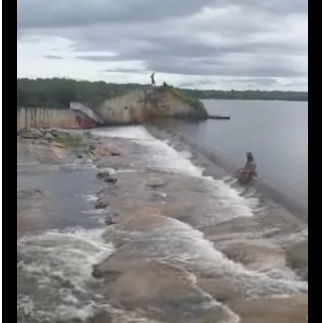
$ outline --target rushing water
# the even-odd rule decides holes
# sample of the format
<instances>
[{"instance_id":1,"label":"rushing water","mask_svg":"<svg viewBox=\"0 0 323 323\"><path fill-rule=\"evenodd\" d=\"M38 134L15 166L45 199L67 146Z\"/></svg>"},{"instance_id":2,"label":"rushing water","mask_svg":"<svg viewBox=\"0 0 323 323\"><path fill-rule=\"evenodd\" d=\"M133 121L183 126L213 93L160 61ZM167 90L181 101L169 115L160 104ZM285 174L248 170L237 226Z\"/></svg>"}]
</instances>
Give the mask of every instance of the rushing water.
<instances>
[{"instance_id":1,"label":"rushing water","mask_svg":"<svg viewBox=\"0 0 323 323\"><path fill-rule=\"evenodd\" d=\"M131 319L133 314L121 308L113 308L99 291L103 281L92 277L92 266L100 263L110 255L121 265L121 270L131 270L133 258L138 264L147 259L175 268L189 280L188 295L193 298L179 298L177 306L167 301L173 293L168 293L164 303L153 303L170 306L162 310L161 322L179 322L178 318L183 319L183 308L191 315L198 318L211 310L226 318L223 322L238 322L237 316L221 302L221 288L227 285L234 295L243 295L247 297L291 294L295 292L307 292L307 283L286 261L280 246L307 240L307 229L294 233L294 226L277 220L282 216L281 211L271 210L258 199L257 195L251 192L248 196L223 180L203 175L203 171L189 160L190 152L178 152L168 143L154 138L142 126L101 129L93 132L95 136L127 138L137 150L129 151L119 165L120 170L133 170L132 181L127 173L119 173L121 184L123 175L125 180L115 192L123 205L129 200L133 202L131 212L135 211L137 188L146 189L141 184L146 170L161 171L174 180L166 194L158 195L162 199L169 196L175 199L164 200L165 211L168 203L175 208L174 216L160 215L150 218L151 214L140 214L122 226L110 226L116 239L125 243L120 251L108 233L102 235L106 228L103 224L101 210L94 210L93 200L101 185L95 175L96 171L91 161L67 160L65 164L18 164L18 197L22 200L27 191L36 189L43 193L42 203L35 203L33 210L24 210L22 204L18 218L17 237L17 321L22 323L71 322L77 318L82 320L103 309L117 317L116 323L135 322L154 322L145 319L145 315L136 321ZM197 277L203 277L208 282L217 284L211 292L217 291L218 299L197 286ZM249 259L247 265L231 259L226 254L237 250ZM183 211L182 207L187 205L190 211L181 218L176 212L176 207ZM148 278L138 275L135 280L146 282L152 275L146 267ZM174 274L174 269L168 269L165 284ZM157 226L148 227L151 220L159 222ZM154 287L159 278L157 273L153 282ZM272 221L268 221L269 210ZM126 285L133 284L131 279Z\"/></svg>"},{"instance_id":2,"label":"rushing water","mask_svg":"<svg viewBox=\"0 0 323 323\"><path fill-rule=\"evenodd\" d=\"M240 165L245 164L245 151L252 151L256 159L259 175L277 184L287 191L297 199L307 205L308 201L308 102L268 101L211 100L205 100L204 103L210 114L231 116L231 121L215 120L209 120L199 123L178 122L176 125L177 129L187 134L202 146L219 152Z\"/></svg>"}]
</instances>

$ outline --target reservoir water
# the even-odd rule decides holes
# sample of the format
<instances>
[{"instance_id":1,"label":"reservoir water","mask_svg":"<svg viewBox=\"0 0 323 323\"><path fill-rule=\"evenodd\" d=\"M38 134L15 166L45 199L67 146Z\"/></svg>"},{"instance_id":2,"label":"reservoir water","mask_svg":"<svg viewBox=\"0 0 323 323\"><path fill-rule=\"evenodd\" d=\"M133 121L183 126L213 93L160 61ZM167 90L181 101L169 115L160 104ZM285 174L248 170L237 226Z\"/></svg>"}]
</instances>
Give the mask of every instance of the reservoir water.
<instances>
[{"instance_id":1,"label":"reservoir water","mask_svg":"<svg viewBox=\"0 0 323 323\"><path fill-rule=\"evenodd\" d=\"M196 123L178 122L176 125L178 130L192 138L201 146L216 151L221 155L225 156L237 164L242 166L245 162L245 153L251 150L255 157L260 177L265 178L302 203L307 207L308 201L308 102L270 101L215 100L205 100L204 104L210 114L225 115L231 116L231 121L215 120L208 120L204 122Z\"/></svg>"}]
</instances>

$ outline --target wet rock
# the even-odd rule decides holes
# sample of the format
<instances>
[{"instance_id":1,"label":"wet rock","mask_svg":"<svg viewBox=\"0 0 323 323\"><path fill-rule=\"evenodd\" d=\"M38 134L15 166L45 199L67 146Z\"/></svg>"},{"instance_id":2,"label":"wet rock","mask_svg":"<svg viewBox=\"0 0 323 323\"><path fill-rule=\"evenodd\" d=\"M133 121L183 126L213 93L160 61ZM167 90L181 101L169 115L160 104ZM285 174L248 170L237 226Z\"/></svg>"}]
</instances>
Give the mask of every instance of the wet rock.
<instances>
[{"instance_id":1,"label":"wet rock","mask_svg":"<svg viewBox=\"0 0 323 323\"><path fill-rule=\"evenodd\" d=\"M92 276L97 279L101 279L103 276L102 272L99 269L97 265L93 265L92 272Z\"/></svg>"},{"instance_id":2,"label":"wet rock","mask_svg":"<svg viewBox=\"0 0 323 323\"><path fill-rule=\"evenodd\" d=\"M91 144L89 148L89 153L90 153L92 157L97 159L101 157L114 156L120 156L121 154L120 149L114 145L112 144L105 144L101 142L97 142L99 143Z\"/></svg>"},{"instance_id":3,"label":"wet rock","mask_svg":"<svg viewBox=\"0 0 323 323\"><path fill-rule=\"evenodd\" d=\"M55 142L51 144L53 145L51 146L58 148L63 149L66 147L64 145L60 143Z\"/></svg>"},{"instance_id":4,"label":"wet rock","mask_svg":"<svg viewBox=\"0 0 323 323\"><path fill-rule=\"evenodd\" d=\"M92 272L92 276L97 279L105 278L105 281L109 281L111 282L117 280L122 274L122 272L116 271L108 271L102 272L99 266L97 265L93 265Z\"/></svg>"},{"instance_id":5,"label":"wet rock","mask_svg":"<svg viewBox=\"0 0 323 323\"><path fill-rule=\"evenodd\" d=\"M103 178L103 181L107 183L111 183L115 184L117 182L117 178L111 176L107 176Z\"/></svg>"},{"instance_id":6,"label":"wet rock","mask_svg":"<svg viewBox=\"0 0 323 323\"><path fill-rule=\"evenodd\" d=\"M109 195L105 193L101 193L98 198L96 202L95 207L97 209L102 209L106 208L109 204Z\"/></svg>"},{"instance_id":7,"label":"wet rock","mask_svg":"<svg viewBox=\"0 0 323 323\"><path fill-rule=\"evenodd\" d=\"M114 322L112 317L110 313L104 312L103 311L94 315L93 317L86 319L85 323L110 323Z\"/></svg>"},{"instance_id":8,"label":"wet rock","mask_svg":"<svg viewBox=\"0 0 323 323\"><path fill-rule=\"evenodd\" d=\"M100 199L96 202L95 207L95 209L103 209L105 208L110 204L106 201L102 201L104 200Z\"/></svg>"},{"instance_id":9,"label":"wet rock","mask_svg":"<svg viewBox=\"0 0 323 323\"><path fill-rule=\"evenodd\" d=\"M128 309L133 310L140 308L144 310L149 316L163 322L179 323L196 322L220 322L228 320L230 318L225 308L215 303L208 307L204 306L210 302L209 297L195 287L189 275L184 271L176 267L154 261L146 261L142 259L139 261L123 262L112 255L108 261L108 267L103 273L98 265L94 269L94 274L105 279L103 293L107 295L112 305L120 303Z\"/></svg>"},{"instance_id":10,"label":"wet rock","mask_svg":"<svg viewBox=\"0 0 323 323\"><path fill-rule=\"evenodd\" d=\"M111 189L109 186L107 186L103 187L100 191L97 192L98 197L100 198L110 193Z\"/></svg>"},{"instance_id":11,"label":"wet rock","mask_svg":"<svg viewBox=\"0 0 323 323\"><path fill-rule=\"evenodd\" d=\"M103 170L105 171L101 171L96 175L98 179L100 179L107 183L115 183L117 182L117 178L114 177L109 170Z\"/></svg>"},{"instance_id":12,"label":"wet rock","mask_svg":"<svg viewBox=\"0 0 323 323\"><path fill-rule=\"evenodd\" d=\"M51 140L50 141L57 139L56 138L53 134L52 132L46 132L45 136L47 140Z\"/></svg>"},{"instance_id":13,"label":"wet rock","mask_svg":"<svg viewBox=\"0 0 323 323\"><path fill-rule=\"evenodd\" d=\"M238 300L229 303L230 308L239 315L242 323L260 323L258 322L267 323L277 322L290 323L303 323L308 322L307 316L308 308L308 296L303 294L299 294L297 295L287 296L283 298L261 298L245 300Z\"/></svg>"},{"instance_id":14,"label":"wet rock","mask_svg":"<svg viewBox=\"0 0 323 323\"><path fill-rule=\"evenodd\" d=\"M18 134L19 137L25 139L38 139L43 137L43 133L39 130L34 128L29 128L31 129L25 129L21 130Z\"/></svg>"},{"instance_id":15,"label":"wet rock","mask_svg":"<svg viewBox=\"0 0 323 323\"><path fill-rule=\"evenodd\" d=\"M152 197L151 200L154 201L160 201L165 202L167 198L167 194L165 192L161 192L155 191L152 193Z\"/></svg>"},{"instance_id":16,"label":"wet rock","mask_svg":"<svg viewBox=\"0 0 323 323\"><path fill-rule=\"evenodd\" d=\"M120 156L121 154L121 153L117 148L113 146L109 146L108 149L111 155L114 156Z\"/></svg>"},{"instance_id":17,"label":"wet rock","mask_svg":"<svg viewBox=\"0 0 323 323\"><path fill-rule=\"evenodd\" d=\"M96 178L103 179L104 177L111 176L111 173L113 173L109 170L104 170L100 171L99 174L98 172L96 176L98 177Z\"/></svg>"},{"instance_id":18,"label":"wet rock","mask_svg":"<svg viewBox=\"0 0 323 323\"><path fill-rule=\"evenodd\" d=\"M110 214L106 216L104 221L106 225L109 225L107 226L115 224L119 221L117 221L119 215L117 213L113 213L111 214Z\"/></svg>"},{"instance_id":19,"label":"wet rock","mask_svg":"<svg viewBox=\"0 0 323 323\"><path fill-rule=\"evenodd\" d=\"M105 224L109 226L110 225L112 225L116 223L113 219L114 218L108 217L106 217L104 223L105 221Z\"/></svg>"},{"instance_id":20,"label":"wet rock","mask_svg":"<svg viewBox=\"0 0 323 323\"><path fill-rule=\"evenodd\" d=\"M109 175L109 174L101 172L100 172L96 174L96 177L99 179L105 178L103 177Z\"/></svg>"},{"instance_id":21,"label":"wet rock","mask_svg":"<svg viewBox=\"0 0 323 323\"><path fill-rule=\"evenodd\" d=\"M294 243L290 245L285 247L288 262L291 266L293 268L300 274L303 279L308 280L308 241L307 239L302 241Z\"/></svg>"},{"instance_id":22,"label":"wet rock","mask_svg":"<svg viewBox=\"0 0 323 323\"><path fill-rule=\"evenodd\" d=\"M166 180L160 176L152 176L147 179L146 184L148 187L155 188L163 186L166 184Z\"/></svg>"},{"instance_id":23,"label":"wet rock","mask_svg":"<svg viewBox=\"0 0 323 323\"><path fill-rule=\"evenodd\" d=\"M53 130L50 130L48 131L52 137L56 139L60 138L61 139L65 139L71 136L69 132L60 130L56 130L57 129Z\"/></svg>"},{"instance_id":24,"label":"wet rock","mask_svg":"<svg viewBox=\"0 0 323 323\"><path fill-rule=\"evenodd\" d=\"M251 241L247 239L240 239L237 241L226 242L222 245L217 243L217 249L227 256L227 257L235 262L243 264L247 269L254 270L258 272L267 272L275 268L285 268L285 256L283 250L279 247L273 244L268 243L264 240L258 239L252 239Z\"/></svg>"}]
</instances>

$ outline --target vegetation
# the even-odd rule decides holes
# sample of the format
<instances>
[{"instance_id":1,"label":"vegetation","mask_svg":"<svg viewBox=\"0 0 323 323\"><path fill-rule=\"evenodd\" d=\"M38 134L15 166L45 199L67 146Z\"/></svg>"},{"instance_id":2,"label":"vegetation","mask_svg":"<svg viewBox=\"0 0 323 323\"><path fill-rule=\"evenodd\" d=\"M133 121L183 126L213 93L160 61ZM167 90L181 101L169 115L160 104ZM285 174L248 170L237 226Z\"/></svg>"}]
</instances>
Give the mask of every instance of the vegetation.
<instances>
[{"instance_id":1,"label":"vegetation","mask_svg":"<svg viewBox=\"0 0 323 323\"><path fill-rule=\"evenodd\" d=\"M195 97L197 97L200 99L221 99L244 100L273 100L296 101L308 101L308 92L279 91L262 91L256 90L240 91L230 90L232 91L210 90L185 90Z\"/></svg>"},{"instance_id":2,"label":"vegetation","mask_svg":"<svg viewBox=\"0 0 323 323\"><path fill-rule=\"evenodd\" d=\"M17 79L17 107L39 107L68 108L70 102L79 101L90 106L96 106L104 100L110 98L121 95L130 90L142 87L141 85L133 84L111 84L102 82L77 81L69 79L61 79L56 78L52 79L37 79L33 80L29 79Z\"/></svg>"},{"instance_id":3,"label":"vegetation","mask_svg":"<svg viewBox=\"0 0 323 323\"><path fill-rule=\"evenodd\" d=\"M62 136L57 137L56 140L59 143L65 146L66 147L78 147L86 145L83 141L83 137L81 135L73 134L67 134L67 135L62 137Z\"/></svg>"},{"instance_id":4,"label":"vegetation","mask_svg":"<svg viewBox=\"0 0 323 323\"><path fill-rule=\"evenodd\" d=\"M17 79L17 107L41 107L68 108L71 101L79 101L92 107L96 106L104 100L110 98L124 94L130 90L143 88L147 85L133 84L117 84L101 82L78 81L69 79L63 79L56 78L52 79ZM197 107L200 105L198 99L236 99L251 100L255 99L262 100L284 100L307 101L308 96L307 92L288 92L274 91L270 92L260 91L236 91L198 90L180 89L170 87L173 92Z\"/></svg>"},{"instance_id":5,"label":"vegetation","mask_svg":"<svg viewBox=\"0 0 323 323\"><path fill-rule=\"evenodd\" d=\"M189 91L180 89L170 86L168 88L170 92L184 101L185 101L197 109L202 111L206 113L206 111L202 102L200 101L199 101L198 97L194 97Z\"/></svg>"}]
</instances>

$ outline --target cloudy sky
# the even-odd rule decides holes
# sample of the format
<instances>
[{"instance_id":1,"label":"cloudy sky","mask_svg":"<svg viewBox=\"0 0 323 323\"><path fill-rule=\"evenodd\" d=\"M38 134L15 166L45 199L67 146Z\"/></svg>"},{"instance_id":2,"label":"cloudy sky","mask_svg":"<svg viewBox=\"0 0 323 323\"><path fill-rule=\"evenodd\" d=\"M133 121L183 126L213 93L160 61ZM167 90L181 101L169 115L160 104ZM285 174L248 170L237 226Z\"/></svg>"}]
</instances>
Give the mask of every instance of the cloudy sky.
<instances>
[{"instance_id":1,"label":"cloudy sky","mask_svg":"<svg viewBox=\"0 0 323 323\"><path fill-rule=\"evenodd\" d=\"M156 83L165 82L183 87L207 89L250 89L307 90L308 29L307 0L133 0L18 0L17 63L17 77L66 77L78 79L101 80L116 83L136 82L147 83L151 72L156 71Z\"/></svg>"}]
</instances>

